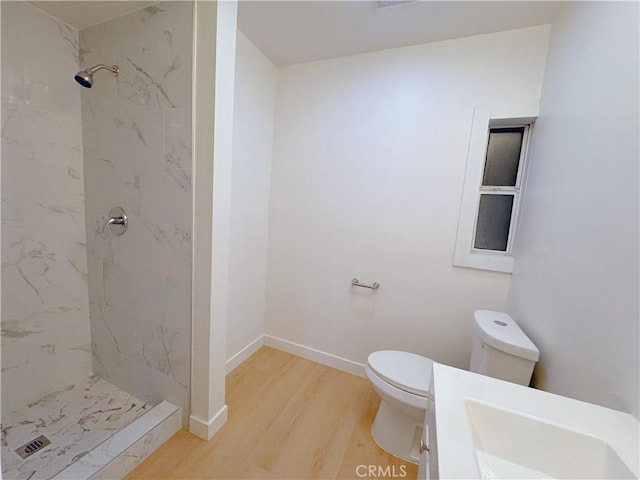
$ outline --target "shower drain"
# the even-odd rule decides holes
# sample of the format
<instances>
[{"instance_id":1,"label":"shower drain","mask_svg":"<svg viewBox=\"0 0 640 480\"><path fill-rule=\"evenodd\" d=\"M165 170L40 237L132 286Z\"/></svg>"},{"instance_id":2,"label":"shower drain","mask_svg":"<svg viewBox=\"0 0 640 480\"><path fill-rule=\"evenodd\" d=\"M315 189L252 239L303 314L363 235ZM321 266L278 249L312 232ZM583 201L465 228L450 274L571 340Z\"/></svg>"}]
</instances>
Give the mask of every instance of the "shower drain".
<instances>
[{"instance_id":1,"label":"shower drain","mask_svg":"<svg viewBox=\"0 0 640 480\"><path fill-rule=\"evenodd\" d=\"M27 458L51 443L44 435L42 435L22 446L14 451L23 459Z\"/></svg>"}]
</instances>

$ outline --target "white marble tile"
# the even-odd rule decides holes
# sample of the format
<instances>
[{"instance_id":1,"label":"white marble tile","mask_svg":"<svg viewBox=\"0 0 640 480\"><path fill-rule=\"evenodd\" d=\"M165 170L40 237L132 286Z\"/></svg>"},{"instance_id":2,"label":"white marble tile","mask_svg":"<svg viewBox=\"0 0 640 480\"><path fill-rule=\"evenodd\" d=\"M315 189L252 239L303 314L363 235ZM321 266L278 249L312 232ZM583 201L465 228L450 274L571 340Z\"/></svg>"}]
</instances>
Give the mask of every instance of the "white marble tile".
<instances>
[{"instance_id":1,"label":"white marble tile","mask_svg":"<svg viewBox=\"0 0 640 480\"><path fill-rule=\"evenodd\" d=\"M40 478L47 479L85 455L151 409L149 405L103 380L94 376L76 384L72 384L61 390L52 393L34 403L3 416L2 423L2 470L4 478ZM24 460L15 453L15 449L41 435L45 435L52 443L48 446Z\"/></svg>"},{"instance_id":2,"label":"white marble tile","mask_svg":"<svg viewBox=\"0 0 640 480\"><path fill-rule=\"evenodd\" d=\"M181 415L180 408L170 403L165 401L152 409L57 475L53 479L66 480L72 480L99 479L110 480L122 478L140 463L181 428Z\"/></svg>"},{"instance_id":3,"label":"white marble tile","mask_svg":"<svg viewBox=\"0 0 640 480\"><path fill-rule=\"evenodd\" d=\"M103 348L101 344L92 344L93 365L96 373L111 382L118 382L123 389L131 392L148 402L154 404L166 400L177 405L189 404L189 392L188 385L178 382L171 375L167 375L158 369L150 367L134 358L115 352L109 348ZM188 410L183 410L183 421L188 422Z\"/></svg>"},{"instance_id":4,"label":"white marble tile","mask_svg":"<svg viewBox=\"0 0 640 480\"><path fill-rule=\"evenodd\" d=\"M82 91L82 99L89 290L94 372L150 403L166 399L182 407L185 417L188 411L190 365L191 231L191 84L192 2L164 2L79 32L83 67L99 63L116 64L121 68L118 77L97 76L93 89ZM121 205L129 214L129 230L121 237L100 231L109 209Z\"/></svg>"},{"instance_id":5,"label":"white marble tile","mask_svg":"<svg viewBox=\"0 0 640 480\"><path fill-rule=\"evenodd\" d=\"M6 413L75 381L90 376L91 368L86 246L80 93L72 77L78 68L78 32L44 14L25 2L2 2L2 320L2 413Z\"/></svg>"},{"instance_id":6,"label":"white marble tile","mask_svg":"<svg viewBox=\"0 0 640 480\"><path fill-rule=\"evenodd\" d=\"M93 371L149 403L167 399L182 407L183 419L188 417L190 364L191 230L191 78L192 2L166 2L78 33L23 2L2 2L2 278L2 415L77 381ZM83 68L97 63L119 64L121 72L117 79L106 72L98 73L92 90L82 90L72 79L81 61ZM129 213L130 229L122 238L101 231L110 207L121 204ZM30 474L29 463L21 463L14 472L17 476ZM51 465L67 457L57 454Z\"/></svg>"}]
</instances>

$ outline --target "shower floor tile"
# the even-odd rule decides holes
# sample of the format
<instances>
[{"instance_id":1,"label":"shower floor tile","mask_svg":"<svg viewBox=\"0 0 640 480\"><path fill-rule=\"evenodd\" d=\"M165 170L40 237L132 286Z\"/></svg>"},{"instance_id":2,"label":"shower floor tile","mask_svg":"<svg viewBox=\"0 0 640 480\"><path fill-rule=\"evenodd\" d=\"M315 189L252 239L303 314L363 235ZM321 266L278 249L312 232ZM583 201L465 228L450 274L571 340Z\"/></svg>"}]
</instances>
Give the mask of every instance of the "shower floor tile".
<instances>
[{"instance_id":1,"label":"shower floor tile","mask_svg":"<svg viewBox=\"0 0 640 480\"><path fill-rule=\"evenodd\" d=\"M48 395L37 402L12 412L2 418L1 431L1 453L2 477L8 479L48 479L86 454L149 410L151 406L97 377L93 376L84 381ZM52 443L24 460L14 450L44 434Z\"/></svg>"}]
</instances>

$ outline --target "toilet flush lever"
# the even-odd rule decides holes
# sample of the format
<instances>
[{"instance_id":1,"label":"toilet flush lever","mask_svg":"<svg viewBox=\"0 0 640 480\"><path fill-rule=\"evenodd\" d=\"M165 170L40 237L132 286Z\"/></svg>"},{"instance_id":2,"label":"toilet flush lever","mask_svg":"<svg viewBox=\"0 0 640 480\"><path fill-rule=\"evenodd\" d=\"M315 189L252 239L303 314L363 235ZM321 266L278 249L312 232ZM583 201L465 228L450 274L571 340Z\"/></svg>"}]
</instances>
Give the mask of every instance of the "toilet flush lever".
<instances>
[{"instance_id":1,"label":"toilet flush lever","mask_svg":"<svg viewBox=\"0 0 640 480\"><path fill-rule=\"evenodd\" d=\"M425 443L424 439L421 438L420 441L419 449L419 453L421 454L425 452L429 452L429 448L427 444Z\"/></svg>"}]
</instances>

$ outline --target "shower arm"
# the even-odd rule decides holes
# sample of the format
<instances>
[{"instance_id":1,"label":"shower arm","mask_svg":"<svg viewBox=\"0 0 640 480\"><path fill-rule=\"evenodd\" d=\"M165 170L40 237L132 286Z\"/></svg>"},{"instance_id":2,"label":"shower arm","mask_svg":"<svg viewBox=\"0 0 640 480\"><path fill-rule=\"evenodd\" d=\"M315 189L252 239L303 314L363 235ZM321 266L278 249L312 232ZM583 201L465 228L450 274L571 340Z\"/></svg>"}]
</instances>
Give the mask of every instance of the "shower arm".
<instances>
[{"instance_id":1,"label":"shower arm","mask_svg":"<svg viewBox=\"0 0 640 480\"><path fill-rule=\"evenodd\" d=\"M91 74L93 74L98 71L102 69L104 69L108 70L117 76L119 73L119 69L118 65L110 66L103 64L99 64L92 67L91 68L84 70L87 72Z\"/></svg>"}]
</instances>

